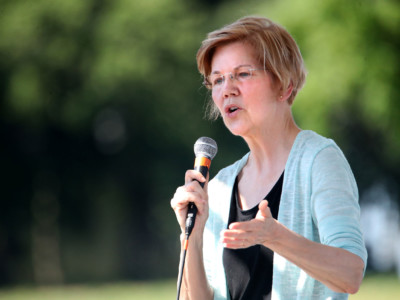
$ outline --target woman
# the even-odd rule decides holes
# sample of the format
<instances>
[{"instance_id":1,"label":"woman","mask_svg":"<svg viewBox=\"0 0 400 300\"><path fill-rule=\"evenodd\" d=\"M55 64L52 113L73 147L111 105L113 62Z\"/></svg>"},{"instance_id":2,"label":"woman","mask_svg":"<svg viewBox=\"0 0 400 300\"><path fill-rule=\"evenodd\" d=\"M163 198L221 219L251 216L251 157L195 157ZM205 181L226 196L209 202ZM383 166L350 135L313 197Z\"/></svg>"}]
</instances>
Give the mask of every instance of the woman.
<instances>
[{"instance_id":1,"label":"woman","mask_svg":"<svg viewBox=\"0 0 400 300\"><path fill-rule=\"evenodd\" d=\"M171 203L183 233L188 202L194 202L199 210L191 237L186 259L181 292L185 299L275 299L347 299L349 293L357 293L363 277L367 256L359 223L358 191L352 172L343 154L334 142L311 131L302 130L296 125L291 112L292 101L305 82L305 70L300 52L294 40L285 29L267 19L258 17L246 17L208 34L197 54L198 67L212 95L211 115L220 115L230 132L243 138L251 150L242 159L220 171L210 183L198 172L191 170L186 171L184 186L178 188ZM206 183L203 190L197 181Z\"/></svg>"}]
</instances>

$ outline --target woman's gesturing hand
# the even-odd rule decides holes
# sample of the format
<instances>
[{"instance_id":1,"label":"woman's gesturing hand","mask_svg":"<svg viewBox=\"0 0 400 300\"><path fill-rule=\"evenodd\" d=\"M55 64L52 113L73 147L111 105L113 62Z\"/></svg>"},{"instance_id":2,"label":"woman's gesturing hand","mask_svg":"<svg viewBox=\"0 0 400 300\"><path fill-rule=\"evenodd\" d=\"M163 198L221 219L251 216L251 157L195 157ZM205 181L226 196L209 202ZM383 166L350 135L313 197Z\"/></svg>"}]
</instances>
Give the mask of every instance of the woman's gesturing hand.
<instances>
[{"instance_id":1,"label":"woman's gesturing hand","mask_svg":"<svg viewBox=\"0 0 400 300\"><path fill-rule=\"evenodd\" d=\"M185 185L178 187L171 201L171 206L175 213L183 234L185 231L185 224L188 208L189 202L194 202L198 210L195 225L193 232L198 231L198 228L204 228L205 223L208 217L208 205L207 184L207 180L200 172L193 170L187 170L185 176ZM205 182L204 189L200 186L199 182Z\"/></svg>"},{"instance_id":2,"label":"woman's gesturing hand","mask_svg":"<svg viewBox=\"0 0 400 300\"><path fill-rule=\"evenodd\" d=\"M270 210L268 206L268 201L264 200L259 203L259 210L255 218L249 221L243 222L237 222L230 224L229 229L225 230L221 232L221 241L226 248L236 249L245 248L258 244L264 244L272 239L273 239L274 230L273 229L276 222L272 215Z\"/></svg>"}]
</instances>

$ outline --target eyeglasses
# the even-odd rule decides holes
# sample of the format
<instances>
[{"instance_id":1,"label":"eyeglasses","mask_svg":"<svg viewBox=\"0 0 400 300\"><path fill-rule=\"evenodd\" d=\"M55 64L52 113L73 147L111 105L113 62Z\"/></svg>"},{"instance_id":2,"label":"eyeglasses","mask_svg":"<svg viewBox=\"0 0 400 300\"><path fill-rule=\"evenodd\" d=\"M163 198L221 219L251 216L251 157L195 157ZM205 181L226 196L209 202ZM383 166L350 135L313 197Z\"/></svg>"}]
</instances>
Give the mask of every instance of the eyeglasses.
<instances>
[{"instance_id":1,"label":"eyeglasses","mask_svg":"<svg viewBox=\"0 0 400 300\"><path fill-rule=\"evenodd\" d=\"M214 90L218 89L218 88L222 87L225 82L227 74L231 80L236 80L240 82L244 82L250 80L252 77L255 71L262 70L266 70L264 69L260 69L245 67L240 67L231 72L230 72L223 74L212 74L210 75L205 79L203 84L209 89Z\"/></svg>"}]
</instances>

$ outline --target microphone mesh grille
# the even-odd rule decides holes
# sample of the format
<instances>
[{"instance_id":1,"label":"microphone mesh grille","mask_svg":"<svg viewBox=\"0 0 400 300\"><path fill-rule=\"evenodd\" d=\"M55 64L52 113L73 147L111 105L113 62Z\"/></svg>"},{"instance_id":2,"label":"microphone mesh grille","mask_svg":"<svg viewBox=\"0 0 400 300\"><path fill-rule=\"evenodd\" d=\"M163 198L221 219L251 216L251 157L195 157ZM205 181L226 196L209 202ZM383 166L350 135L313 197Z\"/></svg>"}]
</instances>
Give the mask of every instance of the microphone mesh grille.
<instances>
[{"instance_id":1,"label":"microphone mesh grille","mask_svg":"<svg viewBox=\"0 0 400 300\"><path fill-rule=\"evenodd\" d=\"M215 156L217 154L218 148L216 142L212 139L208 137L201 137L195 142L194 147L194 152L196 157L204 156L207 157L212 160Z\"/></svg>"}]
</instances>

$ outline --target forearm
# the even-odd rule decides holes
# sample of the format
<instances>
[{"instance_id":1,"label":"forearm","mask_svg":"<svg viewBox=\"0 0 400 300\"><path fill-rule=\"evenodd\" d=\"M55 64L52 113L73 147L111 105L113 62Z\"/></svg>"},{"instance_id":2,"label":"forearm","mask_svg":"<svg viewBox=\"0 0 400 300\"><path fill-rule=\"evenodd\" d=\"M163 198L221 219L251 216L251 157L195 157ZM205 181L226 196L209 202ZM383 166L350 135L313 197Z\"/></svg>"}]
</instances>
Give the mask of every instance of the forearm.
<instances>
[{"instance_id":1,"label":"forearm","mask_svg":"<svg viewBox=\"0 0 400 300\"><path fill-rule=\"evenodd\" d=\"M309 240L288 229L279 223L277 223L275 239L264 244L269 248L280 255L293 263L305 271L309 275L327 286L334 291L344 293L350 293L352 294L357 292L362 281L364 269L364 264L361 258L354 254L346 250L317 243Z\"/></svg>"},{"instance_id":2,"label":"forearm","mask_svg":"<svg viewBox=\"0 0 400 300\"><path fill-rule=\"evenodd\" d=\"M189 241L184 269L181 290L181 295L180 299L187 300L202 300L213 299L213 292L207 281L203 260L203 253L202 249L203 247L201 238L196 239L194 236L189 239ZM185 241L184 234L181 237L182 254L183 254ZM182 258L181 261L182 264Z\"/></svg>"}]
</instances>

